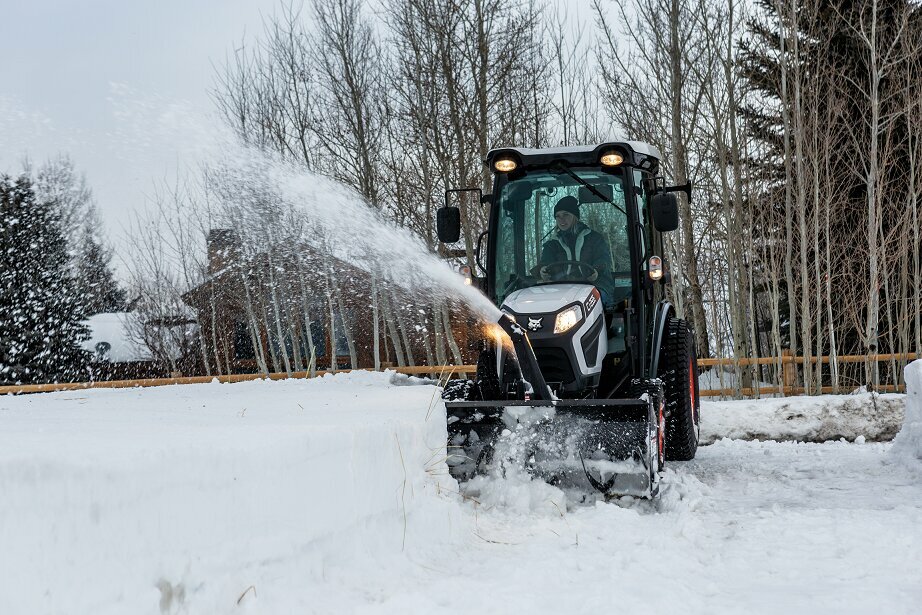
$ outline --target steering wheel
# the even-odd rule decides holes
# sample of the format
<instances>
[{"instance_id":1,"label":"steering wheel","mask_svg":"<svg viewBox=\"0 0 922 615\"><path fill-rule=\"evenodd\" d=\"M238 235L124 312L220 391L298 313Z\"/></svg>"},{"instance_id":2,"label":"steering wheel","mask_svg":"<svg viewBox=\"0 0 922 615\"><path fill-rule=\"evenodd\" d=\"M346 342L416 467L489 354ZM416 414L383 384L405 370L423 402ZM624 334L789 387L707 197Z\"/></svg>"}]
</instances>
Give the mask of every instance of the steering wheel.
<instances>
[{"instance_id":1,"label":"steering wheel","mask_svg":"<svg viewBox=\"0 0 922 615\"><path fill-rule=\"evenodd\" d=\"M576 260L563 260L550 263L541 267L547 270L550 278L555 281L584 281L590 278L597 279L598 275L598 271L590 265L584 262ZM581 277L577 275L577 272L572 272L568 274L563 268L572 266L585 272L590 272L586 275ZM560 273L555 274L551 272L556 269L560 269Z\"/></svg>"}]
</instances>

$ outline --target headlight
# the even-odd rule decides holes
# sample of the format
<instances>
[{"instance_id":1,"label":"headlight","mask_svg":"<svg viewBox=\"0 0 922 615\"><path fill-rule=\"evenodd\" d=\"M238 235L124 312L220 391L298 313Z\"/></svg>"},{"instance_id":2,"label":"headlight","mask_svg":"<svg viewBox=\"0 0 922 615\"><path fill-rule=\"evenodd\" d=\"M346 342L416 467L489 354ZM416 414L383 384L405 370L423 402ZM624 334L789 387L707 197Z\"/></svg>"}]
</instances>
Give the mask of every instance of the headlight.
<instances>
[{"instance_id":1,"label":"headlight","mask_svg":"<svg viewBox=\"0 0 922 615\"><path fill-rule=\"evenodd\" d=\"M513 171L517 168L517 163L513 158L508 157L497 159L494 163L494 169L499 172L506 173Z\"/></svg>"},{"instance_id":2,"label":"headlight","mask_svg":"<svg viewBox=\"0 0 922 615\"><path fill-rule=\"evenodd\" d=\"M582 311L579 305L574 305L564 310L557 314L555 322L554 333L557 334L565 332L569 330L577 324L582 319Z\"/></svg>"}]
</instances>

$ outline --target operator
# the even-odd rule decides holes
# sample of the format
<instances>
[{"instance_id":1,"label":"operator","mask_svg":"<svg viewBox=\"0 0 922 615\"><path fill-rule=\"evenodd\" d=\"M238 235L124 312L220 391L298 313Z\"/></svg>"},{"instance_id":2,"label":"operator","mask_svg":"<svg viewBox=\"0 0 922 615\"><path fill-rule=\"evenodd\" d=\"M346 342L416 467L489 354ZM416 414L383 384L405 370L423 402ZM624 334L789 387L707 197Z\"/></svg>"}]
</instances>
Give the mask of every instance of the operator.
<instances>
[{"instance_id":1,"label":"operator","mask_svg":"<svg viewBox=\"0 0 922 615\"><path fill-rule=\"evenodd\" d=\"M612 258L608 244L602 234L591 229L580 220L579 202L572 196L567 196L560 199L553 210L556 224L553 238L543 244L540 262L540 276L546 281L554 279L585 280L595 285L600 292L603 305L606 309L613 309L614 280L611 269ZM589 267L562 264L566 261L578 261L584 263Z\"/></svg>"}]
</instances>

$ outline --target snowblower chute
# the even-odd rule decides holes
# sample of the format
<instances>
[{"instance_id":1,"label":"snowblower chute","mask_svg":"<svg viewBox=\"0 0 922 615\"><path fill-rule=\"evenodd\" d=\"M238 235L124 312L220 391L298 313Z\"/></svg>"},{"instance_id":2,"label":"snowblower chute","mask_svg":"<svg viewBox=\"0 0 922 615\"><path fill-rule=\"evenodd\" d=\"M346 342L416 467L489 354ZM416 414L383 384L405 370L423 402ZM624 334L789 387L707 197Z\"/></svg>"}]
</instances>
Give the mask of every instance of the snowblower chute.
<instances>
[{"instance_id":1,"label":"snowblower chute","mask_svg":"<svg viewBox=\"0 0 922 615\"><path fill-rule=\"evenodd\" d=\"M660 156L654 147L634 141L583 147L541 150L507 148L490 151L484 162L494 171L493 193L481 199L491 205L486 245L486 268L472 281L504 312L500 320L480 343L477 374L472 381L450 381L443 394L448 412L449 468L462 481L503 463L503 439L518 439L516 447L529 471L550 481L582 481L609 495L656 496L659 473L666 459L693 459L698 444L697 374L692 331L664 296L669 274L663 268L661 234L678 228L677 190L692 192L689 185L668 187L656 176ZM458 216L447 202L439 216L439 239L447 243L459 239Z\"/></svg>"}]
</instances>

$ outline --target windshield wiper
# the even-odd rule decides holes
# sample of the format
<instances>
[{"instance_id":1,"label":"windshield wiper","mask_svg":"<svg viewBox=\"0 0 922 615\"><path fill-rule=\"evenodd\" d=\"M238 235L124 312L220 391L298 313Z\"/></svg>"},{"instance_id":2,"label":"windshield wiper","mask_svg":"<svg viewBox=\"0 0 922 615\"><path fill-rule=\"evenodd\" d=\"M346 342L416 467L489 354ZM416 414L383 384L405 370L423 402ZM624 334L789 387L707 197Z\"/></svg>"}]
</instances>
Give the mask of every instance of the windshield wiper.
<instances>
[{"instance_id":1,"label":"windshield wiper","mask_svg":"<svg viewBox=\"0 0 922 615\"><path fill-rule=\"evenodd\" d=\"M565 172L579 183L588 189L596 196L603 200L602 201L607 202L613 206L626 216L627 216L627 212L623 209L611 199L604 194L595 187L579 176L570 169L559 162L553 165Z\"/></svg>"}]
</instances>

